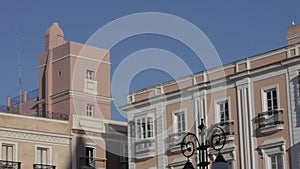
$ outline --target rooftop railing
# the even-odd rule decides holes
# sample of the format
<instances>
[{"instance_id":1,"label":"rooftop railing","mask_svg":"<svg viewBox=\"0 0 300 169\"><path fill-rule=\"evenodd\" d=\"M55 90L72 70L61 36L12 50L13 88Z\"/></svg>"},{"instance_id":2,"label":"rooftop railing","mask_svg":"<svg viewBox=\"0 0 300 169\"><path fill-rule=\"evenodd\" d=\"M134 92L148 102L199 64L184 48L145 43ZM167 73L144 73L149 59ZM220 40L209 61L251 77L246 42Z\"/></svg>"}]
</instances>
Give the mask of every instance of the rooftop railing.
<instances>
[{"instance_id":1,"label":"rooftop railing","mask_svg":"<svg viewBox=\"0 0 300 169\"><path fill-rule=\"evenodd\" d=\"M37 113L36 112L31 114L27 114L24 112L20 113L18 106L10 106L0 105L0 112L15 114L20 115L29 116L45 118L59 120L63 120L68 121L69 119L69 114L58 112L49 112L49 111Z\"/></svg>"}]
</instances>

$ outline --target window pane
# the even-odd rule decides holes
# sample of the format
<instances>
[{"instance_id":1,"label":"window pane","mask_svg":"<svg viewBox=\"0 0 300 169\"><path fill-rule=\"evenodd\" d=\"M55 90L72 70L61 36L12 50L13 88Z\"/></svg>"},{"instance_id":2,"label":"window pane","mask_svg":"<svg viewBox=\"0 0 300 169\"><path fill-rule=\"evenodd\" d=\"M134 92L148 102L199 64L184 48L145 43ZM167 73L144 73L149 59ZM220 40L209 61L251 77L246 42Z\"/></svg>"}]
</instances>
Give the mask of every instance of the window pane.
<instances>
[{"instance_id":1,"label":"window pane","mask_svg":"<svg viewBox=\"0 0 300 169\"><path fill-rule=\"evenodd\" d=\"M271 168L274 169L283 169L283 163L282 159L283 161L282 156L281 154L275 154L270 156L271 160Z\"/></svg>"},{"instance_id":2,"label":"window pane","mask_svg":"<svg viewBox=\"0 0 300 169\"><path fill-rule=\"evenodd\" d=\"M2 145L2 160L7 160L7 155L6 154L7 150L5 145Z\"/></svg>"},{"instance_id":3,"label":"window pane","mask_svg":"<svg viewBox=\"0 0 300 169\"><path fill-rule=\"evenodd\" d=\"M41 155L42 153L40 149L38 149L37 152L37 157L36 158L38 159L36 159L38 163L41 163Z\"/></svg>"},{"instance_id":4,"label":"window pane","mask_svg":"<svg viewBox=\"0 0 300 169\"><path fill-rule=\"evenodd\" d=\"M47 151L46 150L42 150L42 164L47 164Z\"/></svg>"},{"instance_id":5,"label":"window pane","mask_svg":"<svg viewBox=\"0 0 300 169\"><path fill-rule=\"evenodd\" d=\"M146 138L146 129L145 118L143 118L142 121L142 138Z\"/></svg>"}]
</instances>

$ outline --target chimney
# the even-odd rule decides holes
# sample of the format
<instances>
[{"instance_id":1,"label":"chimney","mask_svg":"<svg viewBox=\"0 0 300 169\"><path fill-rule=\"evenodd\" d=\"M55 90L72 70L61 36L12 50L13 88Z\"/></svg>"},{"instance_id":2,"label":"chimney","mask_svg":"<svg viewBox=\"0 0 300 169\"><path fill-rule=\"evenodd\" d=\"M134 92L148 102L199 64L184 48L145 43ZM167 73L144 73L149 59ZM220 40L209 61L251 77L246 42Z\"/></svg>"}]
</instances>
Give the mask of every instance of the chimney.
<instances>
[{"instance_id":1,"label":"chimney","mask_svg":"<svg viewBox=\"0 0 300 169\"><path fill-rule=\"evenodd\" d=\"M64 33L60 27L59 26L57 22L53 22L52 24L47 30L45 34L45 50L50 49L52 49L63 44L67 42L64 38Z\"/></svg>"},{"instance_id":2,"label":"chimney","mask_svg":"<svg viewBox=\"0 0 300 169\"><path fill-rule=\"evenodd\" d=\"M287 37L288 45L295 44L300 42L300 24L294 24L294 21L292 25L293 26L288 27L287 33Z\"/></svg>"}]
</instances>

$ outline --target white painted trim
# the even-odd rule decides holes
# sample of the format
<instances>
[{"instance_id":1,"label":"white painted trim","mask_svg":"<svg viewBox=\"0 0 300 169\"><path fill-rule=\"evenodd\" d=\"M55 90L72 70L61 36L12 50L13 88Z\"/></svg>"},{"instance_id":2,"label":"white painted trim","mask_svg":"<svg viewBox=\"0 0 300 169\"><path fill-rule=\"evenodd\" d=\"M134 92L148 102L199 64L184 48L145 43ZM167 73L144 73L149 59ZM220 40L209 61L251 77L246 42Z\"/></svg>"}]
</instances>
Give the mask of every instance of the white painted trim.
<instances>
[{"instance_id":1,"label":"white painted trim","mask_svg":"<svg viewBox=\"0 0 300 169\"><path fill-rule=\"evenodd\" d=\"M228 97L219 98L214 100L214 109L215 115L214 113L215 119L215 123L219 123L220 121L220 115L219 117L220 113L219 115L220 111L218 105L223 102L226 102L227 100L228 104L228 108L229 118L229 122L232 119L231 114L231 101L230 96L226 96Z\"/></svg>"},{"instance_id":2,"label":"white painted trim","mask_svg":"<svg viewBox=\"0 0 300 169\"><path fill-rule=\"evenodd\" d=\"M1 150L0 153L0 159L3 160L2 155L2 150L3 152L2 147L3 144L8 144L13 146L13 161L18 162L18 152L19 154L18 149L18 144L17 142L13 142L5 140L4 142L4 140L0 140L0 147L1 145L0 150Z\"/></svg>"},{"instance_id":3,"label":"white painted trim","mask_svg":"<svg viewBox=\"0 0 300 169\"><path fill-rule=\"evenodd\" d=\"M262 112L268 111L267 110L266 95L266 91L274 89L276 89L277 97L276 95L277 99L277 105L278 109L282 108L280 106L280 97L279 88L279 84L271 84L273 85L266 86L262 88L261 89L261 100Z\"/></svg>"},{"instance_id":4,"label":"white painted trim","mask_svg":"<svg viewBox=\"0 0 300 169\"><path fill-rule=\"evenodd\" d=\"M0 130L4 131L15 132L29 134L33 134L45 136L57 137L64 138L68 138L68 139L72 137L69 135L56 134L52 133L42 132L27 130L12 128L10 128L0 127Z\"/></svg>"},{"instance_id":5,"label":"white painted trim","mask_svg":"<svg viewBox=\"0 0 300 169\"><path fill-rule=\"evenodd\" d=\"M240 100L240 98L242 95L242 88L243 90L242 86L238 86L240 87L237 87L237 102L238 108L237 106L238 112L238 120L240 123L240 125L238 125L239 135L238 134L239 140L238 138L240 147L239 149L240 153L239 152L240 158L240 160L241 166L245 166L244 157L244 143L243 138L244 134L243 127L243 121L242 114L243 116L242 107L242 100Z\"/></svg>"},{"instance_id":6,"label":"white painted trim","mask_svg":"<svg viewBox=\"0 0 300 169\"><path fill-rule=\"evenodd\" d=\"M172 110L172 129L173 133L177 133L178 131L179 130L174 126L176 126L175 121L175 115L176 113L180 113L183 112L185 120L184 124L185 126L185 131L189 130L187 128L188 117L187 114L187 108L183 107L185 108L175 109L177 110ZM177 131L175 130L177 129Z\"/></svg>"},{"instance_id":7,"label":"white painted trim","mask_svg":"<svg viewBox=\"0 0 300 169\"><path fill-rule=\"evenodd\" d=\"M81 59L83 59L99 63L110 64L108 65L112 64L110 62L94 59L93 59L83 56L76 55L72 54L67 54L69 55L66 55L57 59L52 61L52 63L54 63L58 61L62 60L69 57L73 57Z\"/></svg>"},{"instance_id":8,"label":"white painted trim","mask_svg":"<svg viewBox=\"0 0 300 169\"><path fill-rule=\"evenodd\" d=\"M44 145L36 144L35 147L35 164L40 164L37 160L37 154L38 148L45 148L49 150L49 163L46 165L54 165L52 161L52 154L53 156L52 152L52 148L53 147Z\"/></svg>"},{"instance_id":9,"label":"white painted trim","mask_svg":"<svg viewBox=\"0 0 300 169\"><path fill-rule=\"evenodd\" d=\"M285 161L289 161L286 158L286 150L285 146L286 142L283 138L284 137L278 137L280 138L275 138L264 140L264 142L259 147L261 152L263 156L264 165L263 163L264 169L268 169L270 166L270 158L269 156L273 154L278 154L278 153L282 154L283 169L286 169L287 162Z\"/></svg>"}]
</instances>

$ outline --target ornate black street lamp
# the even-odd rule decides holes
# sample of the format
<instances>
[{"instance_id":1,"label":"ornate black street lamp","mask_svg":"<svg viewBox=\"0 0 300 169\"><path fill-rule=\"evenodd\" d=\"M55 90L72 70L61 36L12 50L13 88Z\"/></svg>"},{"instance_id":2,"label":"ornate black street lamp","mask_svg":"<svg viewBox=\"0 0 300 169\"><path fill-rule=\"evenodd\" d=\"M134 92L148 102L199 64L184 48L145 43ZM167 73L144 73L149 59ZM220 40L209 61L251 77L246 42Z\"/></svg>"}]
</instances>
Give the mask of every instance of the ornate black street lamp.
<instances>
[{"instance_id":1,"label":"ornate black street lamp","mask_svg":"<svg viewBox=\"0 0 300 169\"><path fill-rule=\"evenodd\" d=\"M200 130L199 134L201 135L201 142L195 134L191 133L187 133L183 138L181 144L181 149L182 153L188 160L185 165L183 169L194 169L194 165L190 162L189 158L194 155L197 150L198 152L198 157L199 163L196 165L198 166L202 169L207 169L210 163L208 159L209 154L208 153L208 149L211 148L219 152L215 160L212 165L212 169L228 169L228 167L227 163L224 158L220 153L221 149L223 149L223 148L226 143L226 135L224 131L220 126L214 127L213 126L212 130L208 136L208 137L205 141L204 134L205 136L204 130L206 127L203 122L203 119L201 119L201 123L198 127Z\"/></svg>"}]
</instances>

